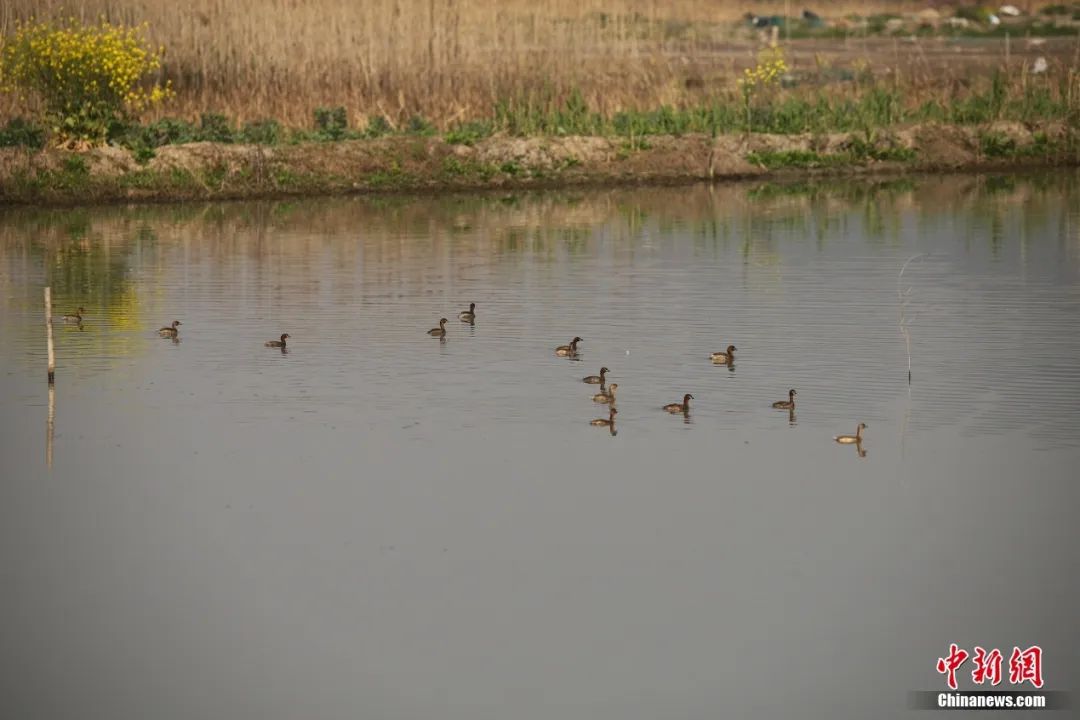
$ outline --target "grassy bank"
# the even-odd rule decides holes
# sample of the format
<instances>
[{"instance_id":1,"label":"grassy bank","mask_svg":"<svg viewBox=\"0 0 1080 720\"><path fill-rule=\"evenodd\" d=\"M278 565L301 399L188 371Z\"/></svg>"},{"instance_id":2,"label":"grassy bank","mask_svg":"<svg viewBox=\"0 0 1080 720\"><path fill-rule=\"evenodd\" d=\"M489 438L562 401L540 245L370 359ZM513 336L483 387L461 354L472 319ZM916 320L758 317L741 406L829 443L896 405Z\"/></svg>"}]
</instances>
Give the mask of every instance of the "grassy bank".
<instances>
[{"instance_id":1,"label":"grassy bank","mask_svg":"<svg viewBox=\"0 0 1080 720\"><path fill-rule=\"evenodd\" d=\"M443 130L467 120L494 121L498 106L515 115L555 113L575 92L587 110L607 117L665 106L686 109L739 98L735 80L751 64L764 34L743 16L749 11L781 26L779 36L788 50L794 83L812 83L830 93L845 94L853 78L877 77L909 96L916 105L933 98L948 104L972 81L1004 65L1017 75L1044 55L1052 71L1075 66L1080 3L1016 2L1031 14L990 23L987 14L962 12L970 3L940 6L928 14L926 0L880 0L786 4L793 17L783 19L784 0L666 0L553 0L544 4L519 0L324 0L285 2L201 0L180 4L157 0L10 0L0 5L0 35L9 34L18 19L73 15L92 21L103 15L116 22L149 23L151 43L167 48L159 75L176 89L176 100L165 112L194 121L203 112L221 113L243 124L273 117L287 127L304 127L317 107L345 107L351 127L364 128L371 117L382 117L393 130L403 130L417 116ZM0 122L24 111L18 97L0 97ZM801 15L804 5L821 17L809 22ZM1006 51L1004 36L1013 38Z\"/></svg>"},{"instance_id":2,"label":"grassy bank","mask_svg":"<svg viewBox=\"0 0 1080 720\"><path fill-rule=\"evenodd\" d=\"M961 84L923 89L877 77L866 68L857 73L836 73L834 68L821 67L812 72L785 71L780 78L735 94L717 94L689 106L662 105L650 110L619 110L605 113L592 108L581 91L574 88L562 99L535 96L500 98L486 115L460 118L442 125L419 114L397 123L382 114L368 115L357 126L344 106L316 108L306 123L296 127L275 118L244 122L218 113L202 112L196 121L170 116L143 123L115 124L108 133L108 143L130 149L142 163L149 160L164 146L203 142L275 146L393 137L441 137L446 143L470 145L493 136L528 137L598 136L617 137L633 147L659 135L759 133L778 134L864 133L868 138L899 126L932 123L975 126L999 122L1056 123L1080 129L1080 68L1059 66L1040 73L1030 73L1027 67L998 69L987 77L972 78ZM45 127L17 117L0 126L0 146L43 147L49 140Z\"/></svg>"},{"instance_id":3,"label":"grassy bank","mask_svg":"<svg viewBox=\"0 0 1080 720\"><path fill-rule=\"evenodd\" d=\"M780 172L833 173L1075 163L1080 132L1080 37L990 37L1053 17L1051 32L1072 31L1072 9L1027 4L1044 12L1009 18L926 9L921 3L863 3L861 12L901 9L880 28L865 26L856 41L829 35L856 22L837 4L826 18L740 18L730 13L736 3L704 4L704 0L567 4L564 0L534 10L517 0L497 4L466 0L381 0L361 7L332 0L285 5L270 13L243 0L231 5L201 0L179 20L173 5L147 0L136 8L121 0L86 0L80 11L85 17L98 9L121 23L150 19L169 49L137 44L128 50L44 25L42 40L5 40L6 103L19 92L27 97L16 109L37 121L0 115L0 202L200 198L597 183L673 182ZM0 30L34 6L47 15L60 6L16 0L0 11ZM812 31L818 36L762 51L758 22L764 22L771 40ZM121 81L112 77L113 55L133 63L153 56ZM84 89L123 86L125 95L82 98ZM193 17L205 28L178 32ZM981 34L977 42L955 37L961 31ZM153 84L158 72L177 92ZM338 38L342 27L354 27L356 37Z\"/></svg>"},{"instance_id":4,"label":"grassy bank","mask_svg":"<svg viewBox=\"0 0 1080 720\"><path fill-rule=\"evenodd\" d=\"M918 124L875 133L723 134L652 135L634 142L618 137L576 136L554 137L486 137L470 144L451 143L439 137L403 136L275 146L202 142L161 147L149 160L125 148L106 147L78 153L54 149L7 148L0 150L0 204L59 204L151 200L225 199L298 195L686 182L769 175L883 173L1068 164L1080 164L1080 132L1058 121L1030 126L1010 121L977 126Z\"/></svg>"}]
</instances>

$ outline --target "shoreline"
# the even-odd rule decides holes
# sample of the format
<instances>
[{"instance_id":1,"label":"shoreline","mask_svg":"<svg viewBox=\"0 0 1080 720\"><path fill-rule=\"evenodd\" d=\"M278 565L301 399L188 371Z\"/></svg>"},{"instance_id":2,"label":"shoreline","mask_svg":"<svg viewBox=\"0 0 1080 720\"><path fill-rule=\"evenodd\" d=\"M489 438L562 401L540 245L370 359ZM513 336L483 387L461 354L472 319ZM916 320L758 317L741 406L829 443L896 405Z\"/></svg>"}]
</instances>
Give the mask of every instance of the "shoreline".
<instances>
[{"instance_id":1,"label":"shoreline","mask_svg":"<svg viewBox=\"0 0 1080 720\"><path fill-rule=\"evenodd\" d=\"M431 194L472 191L682 184L750 179L781 180L980 171L1009 171L1037 167L1080 165L1080 145L1077 131L1061 122L1032 124L999 122L985 125L922 124L855 133L783 135L752 134L613 137L489 137L470 145L454 145L436 137L400 135L376 139L266 146L210 143L164 146L142 164L124 147L103 147L81 152L54 149L0 148L0 207L254 199L371 194Z\"/></svg>"}]
</instances>

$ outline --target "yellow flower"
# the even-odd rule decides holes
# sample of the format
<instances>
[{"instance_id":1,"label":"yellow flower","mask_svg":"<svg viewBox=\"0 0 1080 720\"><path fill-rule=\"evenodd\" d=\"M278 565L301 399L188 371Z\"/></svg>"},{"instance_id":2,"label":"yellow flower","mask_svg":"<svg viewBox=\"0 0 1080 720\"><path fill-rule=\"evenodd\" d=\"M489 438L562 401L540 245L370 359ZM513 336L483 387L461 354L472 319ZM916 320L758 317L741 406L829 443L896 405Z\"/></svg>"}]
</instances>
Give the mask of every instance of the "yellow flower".
<instances>
[{"instance_id":1,"label":"yellow flower","mask_svg":"<svg viewBox=\"0 0 1080 720\"><path fill-rule=\"evenodd\" d=\"M142 79L159 68L163 47L156 50L146 42L147 24L132 28L111 24L103 17L97 25L84 25L75 19L15 22L15 33L8 39L0 39L0 76L3 90L35 94L43 101L48 125L65 129L72 136L64 139L99 140L110 122L164 100L172 95L171 87L157 82L144 83Z\"/></svg>"}]
</instances>

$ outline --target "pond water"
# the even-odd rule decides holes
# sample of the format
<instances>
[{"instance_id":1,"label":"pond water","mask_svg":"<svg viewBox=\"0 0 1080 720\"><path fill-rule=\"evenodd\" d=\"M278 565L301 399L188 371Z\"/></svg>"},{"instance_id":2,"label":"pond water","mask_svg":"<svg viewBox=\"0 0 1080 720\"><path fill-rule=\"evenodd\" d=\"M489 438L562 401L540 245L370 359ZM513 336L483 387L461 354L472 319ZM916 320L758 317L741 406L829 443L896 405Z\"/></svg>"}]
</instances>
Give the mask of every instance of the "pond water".
<instances>
[{"instance_id":1,"label":"pond water","mask_svg":"<svg viewBox=\"0 0 1080 720\"><path fill-rule=\"evenodd\" d=\"M417 198L370 198L0 212L0 716L57 718L439 718L443 720L913 717L908 692L946 688L934 665L953 643L1003 650L1041 644L1046 689L1068 690L1080 674L1077 491L1080 434L1080 173L1068 171L1027 176L954 176L840 184L752 185ZM57 372L51 426L41 294L49 284L58 313L86 307L83 324L55 324ZM615 432L588 422L609 416L580 378L605 365L618 388ZM574 335L584 337L577 359L554 356ZM731 343L739 347L732 367L708 359ZM179 343L158 337L157 328L180 319ZM831 440L868 424L859 447ZM660 408L694 394L686 417ZM769 407L797 388L794 413ZM286 353L262 344L289 332ZM425 331L449 317L445 341ZM475 325L456 319L474 301Z\"/></svg>"}]
</instances>

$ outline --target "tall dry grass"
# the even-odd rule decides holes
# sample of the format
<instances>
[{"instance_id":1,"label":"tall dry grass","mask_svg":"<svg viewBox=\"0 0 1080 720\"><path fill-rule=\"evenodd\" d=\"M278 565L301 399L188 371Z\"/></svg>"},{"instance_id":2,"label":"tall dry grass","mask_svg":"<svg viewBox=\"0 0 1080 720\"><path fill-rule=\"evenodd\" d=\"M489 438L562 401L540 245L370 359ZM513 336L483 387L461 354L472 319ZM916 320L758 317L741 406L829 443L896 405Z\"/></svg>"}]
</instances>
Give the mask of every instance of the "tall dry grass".
<instances>
[{"instance_id":1,"label":"tall dry grass","mask_svg":"<svg viewBox=\"0 0 1080 720\"><path fill-rule=\"evenodd\" d=\"M911 12L928 7L926 0L842 0L817 6L808 0L739 0L310 0L192 0L184 4L165 0L6 0L0 7L0 34L6 34L18 18L71 15L88 20L102 16L127 23L150 22L152 41L167 47L163 75L172 80L178 96L166 113L191 117L207 111L222 112L240 121L271 117L295 126L309 126L314 107L346 106L353 124L362 125L369 116L382 115L396 125L417 114L444 126L461 120L489 116L496 101L556 103L577 89L591 109L603 112L689 105L732 87L736 71L752 62L756 38L736 21L744 12L800 14L805 4L834 19L850 13ZM900 51L891 40L880 46L839 39L810 45L793 59L798 64L832 62L832 55L860 55L885 66L891 63L909 80L921 72L926 79L937 79L933 52ZM13 97L0 98L0 117L19 113ZM1036 8L1047 3L1021 0L1020 5Z\"/></svg>"}]
</instances>

